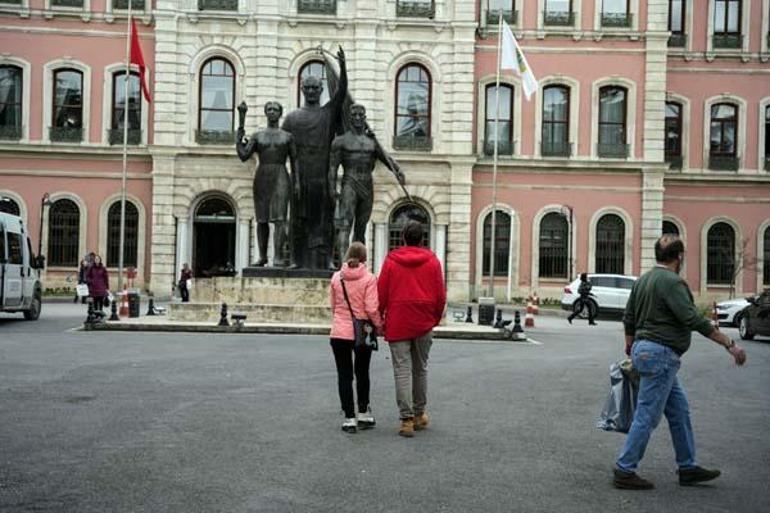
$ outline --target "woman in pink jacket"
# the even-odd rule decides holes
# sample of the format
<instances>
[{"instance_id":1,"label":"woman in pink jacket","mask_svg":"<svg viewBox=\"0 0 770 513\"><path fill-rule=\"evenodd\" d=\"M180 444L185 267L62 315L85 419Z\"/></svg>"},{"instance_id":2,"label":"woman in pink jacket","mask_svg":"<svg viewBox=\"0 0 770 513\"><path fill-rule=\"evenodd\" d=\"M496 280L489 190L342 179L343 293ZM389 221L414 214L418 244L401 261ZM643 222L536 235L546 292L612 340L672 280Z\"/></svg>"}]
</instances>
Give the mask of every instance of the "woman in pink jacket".
<instances>
[{"instance_id":1,"label":"woman in pink jacket","mask_svg":"<svg viewBox=\"0 0 770 513\"><path fill-rule=\"evenodd\" d=\"M330 298L333 320L330 337L338 375L338 385L341 407L346 417L341 430L354 434L359 429L368 429L374 427L375 420L369 407L369 391L370 387L369 370L372 349L367 346L354 347L355 338L353 324L343 290L343 282L355 317L359 319L370 319L379 333L382 329L382 319L378 310L377 278L366 268L367 250L361 242L353 242L346 253L342 268L333 275L330 286ZM358 409L359 413L355 415L353 390L352 383L355 375Z\"/></svg>"}]
</instances>

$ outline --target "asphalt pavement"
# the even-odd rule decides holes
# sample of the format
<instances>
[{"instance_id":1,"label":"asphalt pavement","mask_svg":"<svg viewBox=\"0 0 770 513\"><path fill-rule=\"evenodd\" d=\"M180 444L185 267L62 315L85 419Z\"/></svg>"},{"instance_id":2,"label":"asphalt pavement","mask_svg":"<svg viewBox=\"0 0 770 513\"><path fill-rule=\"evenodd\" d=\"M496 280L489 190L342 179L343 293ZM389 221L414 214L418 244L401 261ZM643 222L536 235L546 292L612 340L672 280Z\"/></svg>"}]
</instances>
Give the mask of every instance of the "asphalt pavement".
<instances>
[{"instance_id":1,"label":"asphalt pavement","mask_svg":"<svg viewBox=\"0 0 770 513\"><path fill-rule=\"evenodd\" d=\"M47 304L38 322L26 322L19 316L0 315L0 511L105 512L563 512L629 511L694 512L768 512L770 398L770 338L747 343L747 366L737 369L723 349L696 334L679 373L689 394L700 464L719 467L724 475L710 485L684 489L677 485L673 452L665 421L655 433L639 472L658 486L650 492L619 491L611 486L611 468L624 436L595 429L596 419L608 391L608 364L622 356L622 328L617 321L601 320L596 328L554 317L538 317L529 344L436 340L429 363L429 428L409 440L396 436L397 418L389 353L384 346L372 361L372 404L378 423L376 429L351 435L342 432L333 359L325 336L73 332L85 316L81 305Z\"/></svg>"}]
</instances>

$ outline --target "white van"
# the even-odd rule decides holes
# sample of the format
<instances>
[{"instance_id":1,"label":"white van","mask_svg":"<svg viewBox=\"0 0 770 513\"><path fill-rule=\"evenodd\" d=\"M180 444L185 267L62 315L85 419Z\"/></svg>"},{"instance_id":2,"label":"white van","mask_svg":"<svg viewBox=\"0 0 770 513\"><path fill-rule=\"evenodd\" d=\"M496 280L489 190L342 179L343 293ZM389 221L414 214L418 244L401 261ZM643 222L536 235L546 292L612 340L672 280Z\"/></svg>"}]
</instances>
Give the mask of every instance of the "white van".
<instances>
[{"instance_id":1,"label":"white van","mask_svg":"<svg viewBox=\"0 0 770 513\"><path fill-rule=\"evenodd\" d=\"M38 320L41 311L42 297L42 288L40 278L40 270L43 266L43 258L35 258L27 230L20 217L5 213L0 213L0 312L22 312L27 320Z\"/></svg>"}]
</instances>

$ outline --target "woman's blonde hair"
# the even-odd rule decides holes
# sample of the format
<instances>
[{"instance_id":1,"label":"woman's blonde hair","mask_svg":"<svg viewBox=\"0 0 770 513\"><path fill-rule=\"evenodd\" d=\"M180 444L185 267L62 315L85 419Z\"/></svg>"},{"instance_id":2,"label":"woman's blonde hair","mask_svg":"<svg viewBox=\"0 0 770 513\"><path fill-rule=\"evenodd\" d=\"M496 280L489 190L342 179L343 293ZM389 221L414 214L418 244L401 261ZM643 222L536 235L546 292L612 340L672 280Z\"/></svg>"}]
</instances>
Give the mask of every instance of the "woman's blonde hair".
<instances>
[{"instance_id":1,"label":"woman's blonde hair","mask_svg":"<svg viewBox=\"0 0 770 513\"><path fill-rule=\"evenodd\" d=\"M348 249L345 255L345 261L350 268L356 268L361 263L366 262L367 258L367 251L366 247L363 243L356 241L351 244Z\"/></svg>"}]
</instances>

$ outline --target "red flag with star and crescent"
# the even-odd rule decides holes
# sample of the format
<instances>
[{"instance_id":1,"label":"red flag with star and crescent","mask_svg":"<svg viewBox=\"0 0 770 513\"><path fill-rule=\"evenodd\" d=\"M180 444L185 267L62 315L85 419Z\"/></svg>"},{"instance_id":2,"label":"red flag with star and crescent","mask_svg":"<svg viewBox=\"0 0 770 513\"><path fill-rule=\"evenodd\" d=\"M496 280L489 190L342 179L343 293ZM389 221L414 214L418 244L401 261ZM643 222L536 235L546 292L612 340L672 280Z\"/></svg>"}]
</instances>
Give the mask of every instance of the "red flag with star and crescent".
<instances>
[{"instance_id":1,"label":"red flag with star and crescent","mask_svg":"<svg viewBox=\"0 0 770 513\"><path fill-rule=\"evenodd\" d=\"M146 67L139 40L138 33L136 27L135 21L132 17L131 22L130 63L139 67L141 85L144 96L147 101L151 103L151 99L145 76Z\"/></svg>"}]
</instances>

